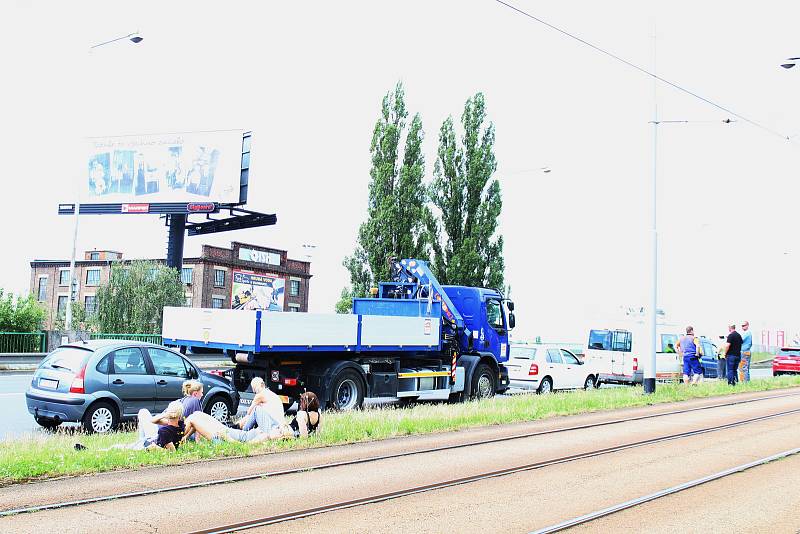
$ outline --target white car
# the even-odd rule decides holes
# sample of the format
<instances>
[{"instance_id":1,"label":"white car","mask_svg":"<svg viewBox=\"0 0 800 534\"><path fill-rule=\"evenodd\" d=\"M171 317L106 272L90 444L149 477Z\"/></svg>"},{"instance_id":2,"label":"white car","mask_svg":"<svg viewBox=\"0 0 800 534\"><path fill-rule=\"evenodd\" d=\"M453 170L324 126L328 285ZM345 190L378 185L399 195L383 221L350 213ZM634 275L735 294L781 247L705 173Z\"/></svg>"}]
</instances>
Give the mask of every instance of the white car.
<instances>
[{"instance_id":1,"label":"white car","mask_svg":"<svg viewBox=\"0 0 800 534\"><path fill-rule=\"evenodd\" d=\"M555 345L539 344L532 345L521 344L510 346L510 357L506 365L509 374L510 386L528 390L535 390L539 393L547 393L554 390L583 388L588 389L597 386L597 373L583 363L571 352Z\"/></svg>"}]
</instances>

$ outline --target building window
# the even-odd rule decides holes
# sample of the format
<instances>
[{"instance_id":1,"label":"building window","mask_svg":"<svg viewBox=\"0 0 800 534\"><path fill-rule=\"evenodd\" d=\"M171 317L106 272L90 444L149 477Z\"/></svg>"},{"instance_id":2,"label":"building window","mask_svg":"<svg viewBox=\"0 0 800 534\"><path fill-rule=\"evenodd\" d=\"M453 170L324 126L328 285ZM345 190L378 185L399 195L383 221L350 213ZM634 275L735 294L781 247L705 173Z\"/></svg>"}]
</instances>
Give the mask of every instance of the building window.
<instances>
[{"instance_id":1,"label":"building window","mask_svg":"<svg viewBox=\"0 0 800 534\"><path fill-rule=\"evenodd\" d=\"M181 271L181 277L182 283L187 285L192 283L193 268L189 267L183 267Z\"/></svg>"},{"instance_id":2,"label":"building window","mask_svg":"<svg viewBox=\"0 0 800 534\"><path fill-rule=\"evenodd\" d=\"M188 307L192 307L193 305L193 300L192 296L186 296L185 299L185 306Z\"/></svg>"},{"instance_id":3,"label":"building window","mask_svg":"<svg viewBox=\"0 0 800 534\"><path fill-rule=\"evenodd\" d=\"M219 309L223 308L223 304L224 300L222 297L212 297L212 308Z\"/></svg>"},{"instance_id":4,"label":"building window","mask_svg":"<svg viewBox=\"0 0 800 534\"><path fill-rule=\"evenodd\" d=\"M38 301L42 302L46 301L47 291L47 277L39 277L38 284Z\"/></svg>"},{"instance_id":5,"label":"building window","mask_svg":"<svg viewBox=\"0 0 800 534\"><path fill-rule=\"evenodd\" d=\"M296 304L288 304L289 312L300 312L300 306Z\"/></svg>"},{"instance_id":6,"label":"building window","mask_svg":"<svg viewBox=\"0 0 800 534\"><path fill-rule=\"evenodd\" d=\"M62 286L69 286L70 271L66 269L63 270L60 270L59 275L59 285Z\"/></svg>"},{"instance_id":7,"label":"building window","mask_svg":"<svg viewBox=\"0 0 800 534\"><path fill-rule=\"evenodd\" d=\"M98 252L91 252L90 255L90 261L96 261L100 259L100 253Z\"/></svg>"},{"instance_id":8,"label":"building window","mask_svg":"<svg viewBox=\"0 0 800 534\"><path fill-rule=\"evenodd\" d=\"M57 313L59 317L64 317L66 313L66 309L68 301L68 295L58 295Z\"/></svg>"},{"instance_id":9,"label":"building window","mask_svg":"<svg viewBox=\"0 0 800 534\"><path fill-rule=\"evenodd\" d=\"M91 316L95 314L96 310L96 297L93 295L87 295L84 299L84 303L85 311L87 316Z\"/></svg>"},{"instance_id":10,"label":"building window","mask_svg":"<svg viewBox=\"0 0 800 534\"><path fill-rule=\"evenodd\" d=\"M225 283L225 270L219 269L214 269L214 287L224 287Z\"/></svg>"},{"instance_id":11,"label":"building window","mask_svg":"<svg viewBox=\"0 0 800 534\"><path fill-rule=\"evenodd\" d=\"M298 296L300 293L300 281L298 280L290 280L290 296Z\"/></svg>"},{"instance_id":12,"label":"building window","mask_svg":"<svg viewBox=\"0 0 800 534\"><path fill-rule=\"evenodd\" d=\"M86 286L95 286L99 285L100 281L100 269L88 269L86 273Z\"/></svg>"}]
</instances>

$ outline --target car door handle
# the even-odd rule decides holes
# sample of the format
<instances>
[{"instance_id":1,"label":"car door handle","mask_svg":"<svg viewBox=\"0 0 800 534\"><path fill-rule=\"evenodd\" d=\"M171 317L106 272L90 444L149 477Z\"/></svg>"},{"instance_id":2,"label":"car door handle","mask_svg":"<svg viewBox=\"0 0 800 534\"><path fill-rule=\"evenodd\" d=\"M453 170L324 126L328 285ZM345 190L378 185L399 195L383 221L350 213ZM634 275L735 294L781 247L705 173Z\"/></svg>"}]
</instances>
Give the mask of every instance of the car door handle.
<instances>
[{"instance_id":1,"label":"car door handle","mask_svg":"<svg viewBox=\"0 0 800 534\"><path fill-rule=\"evenodd\" d=\"M167 385L167 381L162 379L157 382L158 385Z\"/></svg>"},{"instance_id":2,"label":"car door handle","mask_svg":"<svg viewBox=\"0 0 800 534\"><path fill-rule=\"evenodd\" d=\"M121 379L117 379L112 382L112 383L117 385L124 384L124 381Z\"/></svg>"}]
</instances>

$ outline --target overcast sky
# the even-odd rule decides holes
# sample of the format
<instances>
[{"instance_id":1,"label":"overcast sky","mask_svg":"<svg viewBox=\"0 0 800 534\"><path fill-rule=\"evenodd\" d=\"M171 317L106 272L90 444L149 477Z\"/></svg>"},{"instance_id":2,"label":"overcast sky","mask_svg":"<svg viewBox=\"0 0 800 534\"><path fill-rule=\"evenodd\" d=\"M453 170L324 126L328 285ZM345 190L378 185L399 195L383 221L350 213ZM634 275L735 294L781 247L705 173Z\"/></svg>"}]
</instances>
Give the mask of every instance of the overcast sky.
<instances>
[{"instance_id":1,"label":"overcast sky","mask_svg":"<svg viewBox=\"0 0 800 534\"><path fill-rule=\"evenodd\" d=\"M348 276L340 261L353 249L358 226L365 217L372 131L383 95L402 79L410 113L420 112L425 130L426 179L432 178L439 126L449 114L459 119L465 100L479 90L485 93L488 115L496 129L496 154L504 201L501 230L505 238L506 278L517 306L517 339L540 335L549 340L584 340L586 324L609 325L618 307L645 305L649 294L650 187L653 170L653 79L490 0L383 2L4 2L0 8L0 48L4 65L1 138L6 202L3 211L5 259L0 267L3 288L27 293L32 259L69 259L74 219L56 215L58 203L74 201L77 180L85 175L85 136L243 128L253 132L250 209L277 214L277 226L186 239L185 256L197 256L203 243L227 245L234 240L287 249L292 257L303 259L303 244L315 244L309 311L330 312ZM797 206L800 135L789 142L747 122L722 123L732 115L662 84L656 94L659 119L691 121L660 125L658 151L660 258L660 305L674 322L698 324L709 336L722 332L727 322L749 319L754 327L799 329L797 272L800 265ZM654 26L657 74L785 136L800 134L800 67L787 71L777 66L788 56L800 56L800 3L784 1L741 7L730 2L550 1L513 0L514 5L649 70L654 64ZM165 256L166 229L155 215L81 217L77 249L119 249L129 258ZM138 46L124 40L88 53L90 45L138 30L145 39Z\"/></svg>"}]
</instances>

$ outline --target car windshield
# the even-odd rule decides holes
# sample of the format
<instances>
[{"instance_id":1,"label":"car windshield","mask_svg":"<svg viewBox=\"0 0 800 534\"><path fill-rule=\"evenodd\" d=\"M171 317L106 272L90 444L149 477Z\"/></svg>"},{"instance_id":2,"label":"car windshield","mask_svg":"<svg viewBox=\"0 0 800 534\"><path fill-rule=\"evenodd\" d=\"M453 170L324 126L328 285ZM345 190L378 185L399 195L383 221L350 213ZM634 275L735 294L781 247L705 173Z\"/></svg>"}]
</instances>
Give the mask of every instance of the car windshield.
<instances>
[{"instance_id":1,"label":"car windshield","mask_svg":"<svg viewBox=\"0 0 800 534\"><path fill-rule=\"evenodd\" d=\"M800 356L800 348L783 348L779 350L778 355L783 356Z\"/></svg>"},{"instance_id":2,"label":"car windshield","mask_svg":"<svg viewBox=\"0 0 800 534\"><path fill-rule=\"evenodd\" d=\"M76 373L80 370L91 352L86 350L67 347L63 347L55 350L43 361L40 367L45 368L65 370Z\"/></svg>"}]
</instances>

